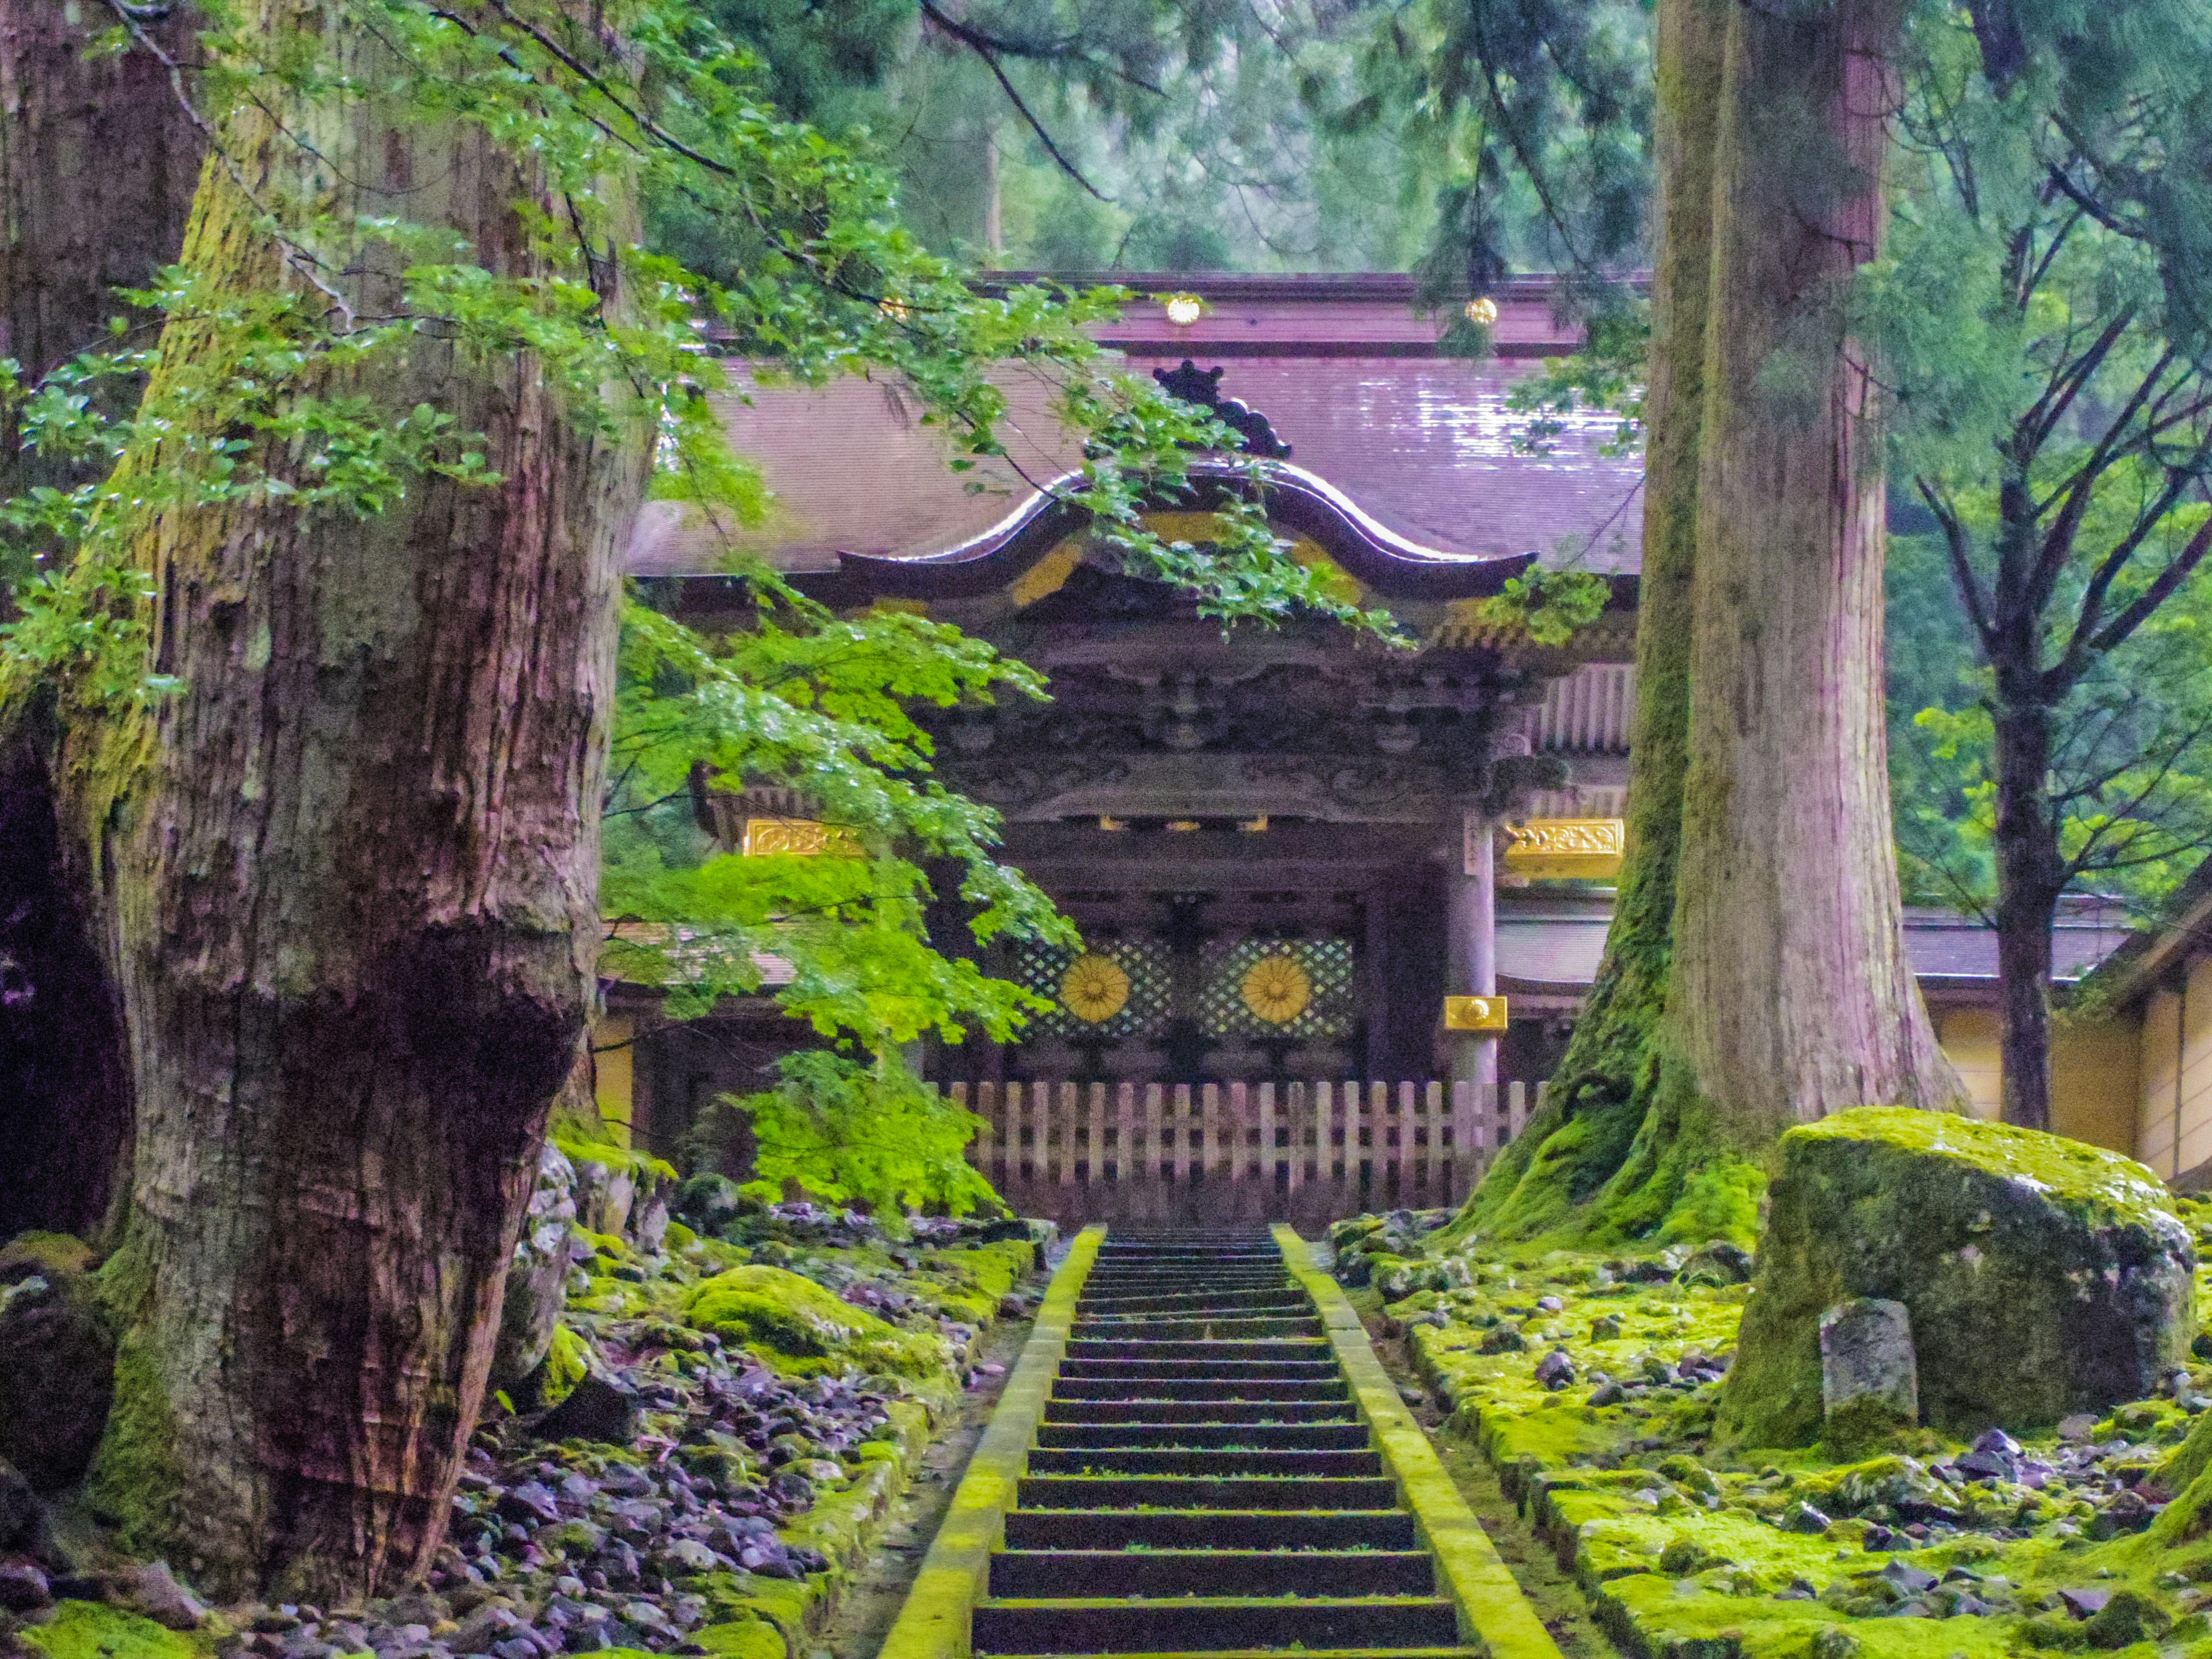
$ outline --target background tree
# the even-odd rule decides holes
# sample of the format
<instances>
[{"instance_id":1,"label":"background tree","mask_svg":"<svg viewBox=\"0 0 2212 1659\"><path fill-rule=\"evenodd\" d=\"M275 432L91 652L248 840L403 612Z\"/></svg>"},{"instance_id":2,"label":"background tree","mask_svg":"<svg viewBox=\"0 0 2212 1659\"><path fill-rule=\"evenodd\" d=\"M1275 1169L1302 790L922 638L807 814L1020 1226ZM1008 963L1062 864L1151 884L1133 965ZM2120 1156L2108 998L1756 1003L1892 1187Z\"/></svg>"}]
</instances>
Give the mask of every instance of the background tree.
<instances>
[{"instance_id":1,"label":"background tree","mask_svg":"<svg viewBox=\"0 0 2212 1659\"><path fill-rule=\"evenodd\" d=\"M1964 708L1923 707L1923 762L1952 794L1905 819L1904 834L1954 898L1981 903L1990 872L2002 986L2003 1107L2007 1121L2049 1127L2051 927L2061 894L2093 877L2154 898L2212 839L2212 802L2203 782L2212 721L2203 635L2208 591L2198 570L2212 543L2212 388L2203 365L2203 233L2172 217L2209 178L2196 119L2208 34L2197 12L2164 17L2172 50L2136 57L2100 51L2094 80L2073 71L2090 41L2046 52L2039 14L2028 11L2018 75L1994 86L1968 20L1931 15L1917 21L1907 125L1912 158L1893 255L1870 274L1863 307L1901 411L1896 449L1934 523L1956 617L1982 672L1955 672Z\"/></svg>"}]
</instances>

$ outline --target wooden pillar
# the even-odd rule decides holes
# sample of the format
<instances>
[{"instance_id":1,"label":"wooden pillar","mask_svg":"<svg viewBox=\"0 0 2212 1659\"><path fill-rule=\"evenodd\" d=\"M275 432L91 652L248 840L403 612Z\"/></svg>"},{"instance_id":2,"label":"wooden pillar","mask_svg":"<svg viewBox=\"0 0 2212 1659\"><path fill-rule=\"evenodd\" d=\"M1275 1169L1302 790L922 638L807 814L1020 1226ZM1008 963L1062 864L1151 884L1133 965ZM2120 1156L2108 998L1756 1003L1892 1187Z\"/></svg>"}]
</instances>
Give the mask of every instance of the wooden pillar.
<instances>
[{"instance_id":1,"label":"wooden pillar","mask_svg":"<svg viewBox=\"0 0 2212 1659\"><path fill-rule=\"evenodd\" d=\"M1450 861L1454 874L1447 884L1449 994L1493 996L1496 993L1494 823L1471 809L1462 817L1460 854ZM1495 1033L1454 1032L1451 1036L1451 1076L1494 1092L1497 1085L1498 1039Z\"/></svg>"}]
</instances>

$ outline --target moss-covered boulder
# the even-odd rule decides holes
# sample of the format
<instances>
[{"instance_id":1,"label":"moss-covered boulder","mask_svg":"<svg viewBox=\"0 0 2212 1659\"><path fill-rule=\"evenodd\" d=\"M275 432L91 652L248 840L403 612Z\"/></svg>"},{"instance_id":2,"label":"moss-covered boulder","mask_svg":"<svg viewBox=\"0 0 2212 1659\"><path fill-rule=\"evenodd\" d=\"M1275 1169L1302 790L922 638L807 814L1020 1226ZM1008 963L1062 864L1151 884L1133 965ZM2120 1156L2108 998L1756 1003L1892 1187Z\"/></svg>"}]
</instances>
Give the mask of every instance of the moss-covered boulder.
<instances>
[{"instance_id":1,"label":"moss-covered boulder","mask_svg":"<svg viewBox=\"0 0 2212 1659\"><path fill-rule=\"evenodd\" d=\"M1909 1310L1922 1419L1943 1432L1966 1436L1988 1427L2032 1428L2145 1395L2185 1358L2193 1325L2194 1252L2188 1232L2163 1206L2165 1192L2144 1167L2118 1154L2061 1138L1941 1113L1872 1107L1840 1115L1786 1133L1755 1279L1721 1407L1721 1428L1751 1445L1803 1445L1822 1436L1824 1423L1820 1322L1826 1311L1854 1297L1893 1299Z\"/></svg>"},{"instance_id":2,"label":"moss-covered boulder","mask_svg":"<svg viewBox=\"0 0 2212 1659\"><path fill-rule=\"evenodd\" d=\"M13 1240L0 1254L0 1460L13 1464L39 1492L53 1492L83 1476L105 1427L112 1399L115 1346L86 1271L91 1254L81 1242L63 1236L33 1234Z\"/></svg>"},{"instance_id":3,"label":"moss-covered boulder","mask_svg":"<svg viewBox=\"0 0 2212 1659\"><path fill-rule=\"evenodd\" d=\"M786 1374L802 1375L854 1369L917 1377L944 1364L943 1349L936 1338L901 1329L839 1297L813 1281L778 1267L756 1265L733 1268L700 1283L686 1300L685 1318L694 1327L746 1346Z\"/></svg>"}]
</instances>

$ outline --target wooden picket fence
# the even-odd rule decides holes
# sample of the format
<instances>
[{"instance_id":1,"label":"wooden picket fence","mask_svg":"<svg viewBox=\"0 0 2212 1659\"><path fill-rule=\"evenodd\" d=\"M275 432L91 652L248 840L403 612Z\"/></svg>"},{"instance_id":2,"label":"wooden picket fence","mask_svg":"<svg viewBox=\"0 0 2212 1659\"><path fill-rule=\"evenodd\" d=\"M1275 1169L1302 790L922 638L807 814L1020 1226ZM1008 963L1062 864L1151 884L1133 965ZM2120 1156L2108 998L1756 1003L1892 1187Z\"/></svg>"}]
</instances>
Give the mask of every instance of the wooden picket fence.
<instances>
[{"instance_id":1,"label":"wooden picket fence","mask_svg":"<svg viewBox=\"0 0 2212 1659\"><path fill-rule=\"evenodd\" d=\"M1520 1133L1546 1085L1512 1082L1501 1091L1466 1082L1146 1084L952 1083L951 1097L975 1112L987 1126L969 1148L969 1159L1018 1211L1072 1225L1089 1221L1157 1222L1283 1219L1304 1226L1370 1209L1455 1206L1467 1196L1497 1151Z\"/></svg>"}]
</instances>

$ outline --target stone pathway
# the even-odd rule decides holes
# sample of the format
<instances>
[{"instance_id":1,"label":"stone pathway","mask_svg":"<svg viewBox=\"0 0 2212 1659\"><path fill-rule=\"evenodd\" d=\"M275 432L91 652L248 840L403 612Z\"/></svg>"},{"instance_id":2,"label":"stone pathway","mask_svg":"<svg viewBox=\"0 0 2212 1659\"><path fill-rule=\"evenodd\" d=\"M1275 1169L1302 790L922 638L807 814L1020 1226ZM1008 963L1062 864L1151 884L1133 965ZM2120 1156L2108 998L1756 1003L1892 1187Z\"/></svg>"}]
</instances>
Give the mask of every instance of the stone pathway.
<instances>
[{"instance_id":1,"label":"stone pathway","mask_svg":"<svg viewBox=\"0 0 2212 1659\"><path fill-rule=\"evenodd\" d=\"M1296 1648L1308 1659L1350 1655L1466 1656L1452 1604L1361 1417L1315 1308L1264 1228L1109 1233L1085 1285L1063 1360L971 1626L976 1655L1249 1653Z\"/></svg>"}]
</instances>

